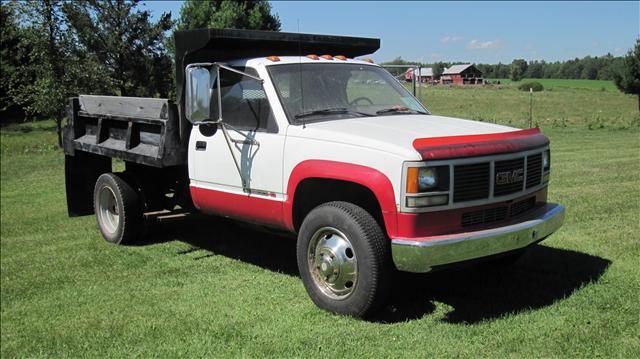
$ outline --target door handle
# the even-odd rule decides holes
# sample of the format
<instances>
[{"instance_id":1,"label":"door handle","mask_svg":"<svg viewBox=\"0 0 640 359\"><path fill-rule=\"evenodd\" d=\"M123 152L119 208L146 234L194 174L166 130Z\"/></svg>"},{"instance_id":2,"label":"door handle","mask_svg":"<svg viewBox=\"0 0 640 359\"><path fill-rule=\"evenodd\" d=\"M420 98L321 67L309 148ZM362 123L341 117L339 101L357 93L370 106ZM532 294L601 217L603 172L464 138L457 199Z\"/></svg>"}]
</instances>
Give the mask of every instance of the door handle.
<instances>
[{"instance_id":1,"label":"door handle","mask_svg":"<svg viewBox=\"0 0 640 359\"><path fill-rule=\"evenodd\" d=\"M196 141L195 149L198 151L202 151L206 150L207 142L205 141Z\"/></svg>"},{"instance_id":2,"label":"door handle","mask_svg":"<svg viewBox=\"0 0 640 359\"><path fill-rule=\"evenodd\" d=\"M238 144L247 145L254 145L259 146L259 142L257 140L251 139L238 139L230 138L231 142Z\"/></svg>"}]
</instances>

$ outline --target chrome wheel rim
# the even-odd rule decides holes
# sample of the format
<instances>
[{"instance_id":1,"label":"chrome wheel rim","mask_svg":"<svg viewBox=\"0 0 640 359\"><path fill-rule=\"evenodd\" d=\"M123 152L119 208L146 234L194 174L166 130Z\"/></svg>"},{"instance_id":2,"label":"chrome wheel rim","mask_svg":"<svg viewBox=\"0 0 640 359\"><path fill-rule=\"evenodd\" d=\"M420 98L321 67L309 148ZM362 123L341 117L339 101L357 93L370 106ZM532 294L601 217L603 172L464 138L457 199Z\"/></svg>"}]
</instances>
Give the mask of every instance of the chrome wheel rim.
<instances>
[{"instance_id":1,"label":"chrome wheel rim","mask_svg":"<svg viewBox=\"0 0 640 359\"><path fill-rule=\"evenodd\" d=\"M356 253L348 237L338 230L331 227L323 227L314 233L309 243L307 260L308 259L309 270L316 286L322 293L331 298L340 300L348 298L356 288L358 271Z\"/></svg>"},{"instance_id":2,"label":"chrome wheel rim","mask_svg":"<svg viewBox=\"0 0 640 359\"><path fill-rule=\"evenodd\" d=\"M107 186L101 188L98 199L98 215L101 227L106 231L111 234L115 233L118 227L120 219L117 202L114 192Z\"/></svg>"}]
</instances>

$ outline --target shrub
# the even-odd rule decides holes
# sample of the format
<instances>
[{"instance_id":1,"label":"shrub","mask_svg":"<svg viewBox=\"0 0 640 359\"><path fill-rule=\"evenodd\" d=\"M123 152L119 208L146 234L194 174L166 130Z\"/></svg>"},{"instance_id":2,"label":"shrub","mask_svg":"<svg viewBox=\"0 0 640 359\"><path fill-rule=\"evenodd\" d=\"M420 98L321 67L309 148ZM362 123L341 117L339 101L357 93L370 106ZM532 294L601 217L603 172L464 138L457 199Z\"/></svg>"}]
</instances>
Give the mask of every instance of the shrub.
<instances>
[{"instance_id":1,"label":"shrub","mask_svg":"<svg viewBox=\"0 0 640 359\"><path fill-rule=\"evenodd\" d=\"M522 91L529 91L529 89L531 89L535 92L543 91L545 89L544 88L542 84L538 82L533 81L531 82L526 82L521 84L518 88Z\"/></svg>"}]
</instances>

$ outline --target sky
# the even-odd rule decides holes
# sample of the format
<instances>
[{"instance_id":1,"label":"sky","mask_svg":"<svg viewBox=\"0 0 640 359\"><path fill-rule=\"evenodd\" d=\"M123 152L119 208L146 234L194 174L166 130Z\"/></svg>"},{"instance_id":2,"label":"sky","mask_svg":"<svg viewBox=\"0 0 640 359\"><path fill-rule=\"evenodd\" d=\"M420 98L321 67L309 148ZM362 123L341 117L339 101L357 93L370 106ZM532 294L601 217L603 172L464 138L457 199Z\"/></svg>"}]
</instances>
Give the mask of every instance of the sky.
<instances>
[{"instance_id":1,"label":"sky","mask_svg":"<svg viewBox=\"0 0 640 359\"><path fill-rule=\"evenodd\" d=\"M640 1L609 2L410 2L396 1L390 2L340 1L271 1L272 9L279 17L282 25L281 31L381 38L381 48L371 56L377 62L388 61L398 57L409 60L427 63L437 62L510 63L515 57L531 60L561 61L589 55L598 56L610 53L617 56L625 54L640 36ZM144 6L151 10L154 17L171 10L173 19L178 19L181 1L145 1Z\"/></svg>"}]
</instances>

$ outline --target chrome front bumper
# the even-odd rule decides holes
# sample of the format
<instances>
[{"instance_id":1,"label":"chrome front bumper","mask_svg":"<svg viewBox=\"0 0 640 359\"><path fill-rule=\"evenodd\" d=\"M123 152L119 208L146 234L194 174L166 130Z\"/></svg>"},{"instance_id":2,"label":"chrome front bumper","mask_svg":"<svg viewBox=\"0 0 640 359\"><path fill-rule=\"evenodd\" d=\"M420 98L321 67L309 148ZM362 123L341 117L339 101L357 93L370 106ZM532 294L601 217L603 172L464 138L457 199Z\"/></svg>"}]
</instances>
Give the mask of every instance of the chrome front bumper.
<instances>
[{"instance_id":1,"label":"chrome front bumper","mask_svg":"<svg viewBox=\"0 0 640 359\"><path fill-rule=\"evenodd\" d=\"M403 271L420 273L429 271L436 266L454 263L479 258L523 248L539 241L550 235L562 226L565 214L565 207L560 204L549 203L517 223L501 227L485 230L429 237L418 240L396 239L392 240L392 256L397 269Z\"/></svg>"}]
</instances>

